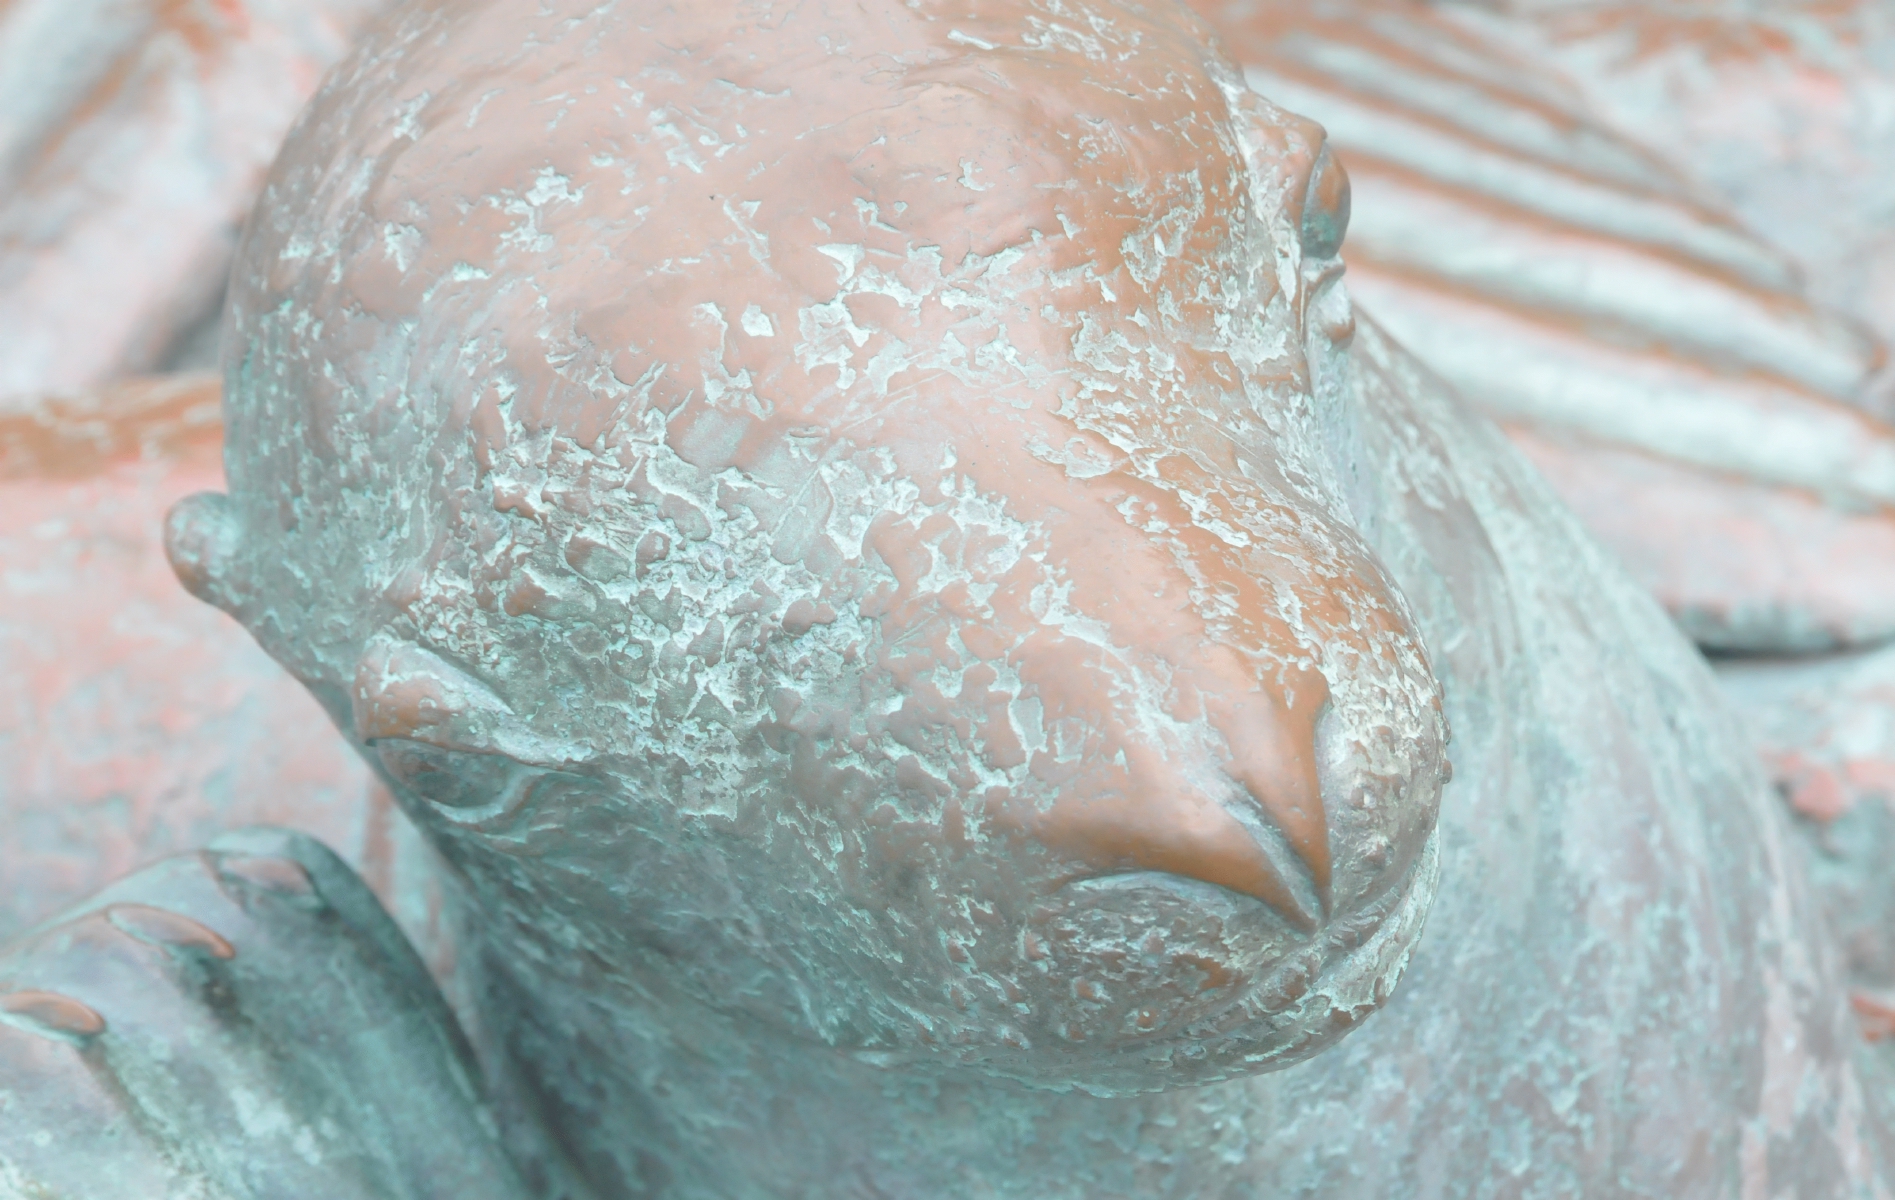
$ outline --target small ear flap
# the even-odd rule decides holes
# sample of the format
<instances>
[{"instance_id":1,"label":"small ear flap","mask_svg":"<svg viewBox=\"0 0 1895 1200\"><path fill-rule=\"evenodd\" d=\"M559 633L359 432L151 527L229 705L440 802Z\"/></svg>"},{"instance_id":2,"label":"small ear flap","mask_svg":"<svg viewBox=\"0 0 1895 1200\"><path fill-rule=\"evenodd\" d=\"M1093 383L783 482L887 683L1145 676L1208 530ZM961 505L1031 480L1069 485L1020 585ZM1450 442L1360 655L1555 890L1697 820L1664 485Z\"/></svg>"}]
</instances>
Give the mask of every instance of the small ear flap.
<instances>
[{"instance_id":1,"label":"small ear flap","mask_svg":"<svg viewBox=\"0 0 1895 1200\"><path fill-rule=\"evenodd\" d=\"M166 518L164 538L166 552L174 573L189 593L234 616L239 604L232 583L232 568L240 536L238 523L228 497L224 493L204 492L187 496L172 506Z\"/></svg>"}]
</instances>

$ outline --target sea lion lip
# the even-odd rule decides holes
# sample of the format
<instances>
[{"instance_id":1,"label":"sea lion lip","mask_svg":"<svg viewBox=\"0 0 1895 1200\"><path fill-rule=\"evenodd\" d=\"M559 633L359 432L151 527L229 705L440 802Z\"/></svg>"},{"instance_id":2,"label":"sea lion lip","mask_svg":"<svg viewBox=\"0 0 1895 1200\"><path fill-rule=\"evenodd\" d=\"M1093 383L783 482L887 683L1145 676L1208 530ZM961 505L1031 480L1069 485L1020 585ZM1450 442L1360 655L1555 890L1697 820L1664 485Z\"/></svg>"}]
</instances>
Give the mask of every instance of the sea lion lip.
<instances>
[{"instance_id":1,"label":"sea lion lip","mask_svg":"<svg viewBox=\"0 0 1895 1200\"><path fill-rule=\"evenodd\" d=\"M1285 944L1267 969L1257 972L1208 1010L1146 1036L1102 1036L1068 1044L1055 1037L1013 1048L985 1043L967 1046L837 1047L855 1060L882 1069L928 1069L953 1074L967 1070L986 1080L1003 1079L1030 1089L1074 1090L1101 1097L1122 1097L1221 1082L1286 1068L1312 1057L1357 1028L1391 998L1422 937L1439 881L1440 835L1432 833L1407 869L1358 908L1325 924L1318 937ZM1199 881L1155 871L1126 871L1068 880L1047 897L1085 903L1089 891L1154 889L1212 901L1232 913L1246 913L1263 902ZM1346 928L1350 916L1372 918L1354 932Z\"/></svg>"},{"instance_id":2,"label":"sea lion lip","mask_svg":"<svg viewBox=\"0 0 1895 1200\"><path fill-rule=\"evenodd\" d=\"M1438 830L1433 832L1408 868L1359 911L1375 912L1373 924L1351 943L1338 939L1334 921L1324 930L1332 945L1313 978L1295 1001L1268 1014L1262 1038L1246 1021L1224 1029L1222 1038L1259 1043L1233 1058L1233 1068L1195 1080L1207 1082L1291 1066L1315 1055L1358 1026L1369 1015L1387 1005L1422 940L1439 885L1442 838ZM1243 1008L1242 1001L1225 1010L1226 1015ZM1283 1034L1301 1028L1300 1037Z\"/></svg>"},{"instance_id":3,"label":"sea lion lip","mask_svg":"<svg viewBox=\"0 0 1895 1200\"><path fill-rule=\"evenodd\" d=\"M1122 1046L1134 1056L1129 1073L1121 1067L1083 1087L1106 1094L1161 1090L1184 1083L1208 1083L1286 1067L1313 1056L1356 1027L1391 998L1425 930L1439 881L1440 834L1433 832L1407 869L1363 904L1324 923L1317 936L1284 945L1274 968L1257 972L1230 1001L1182 1031ZM1173 892L1223 891L1236 913L1254 904L1276 916L1263 902L1190 879L1169 879L1156 871L1072 881L1073 885L1135 877L1134 887L1158 886ZM1273 999L1282 985L1280 969L1299 975L1298 961L1310 967L1291 996ZM1161 1060L1184 1067L1189 1079L1164 1071L1147 1083L1135 1077ZM1202 1051L1184 1062L1174 1062L1171 1051L1183 1041ZM1343 931L1350 918L1372 915L1372 921L1353 938Z\"/></svg>"},{"instance_id":4,"label":"sea lion lip","mask_svg":"<svg viewBox=\"0 0 1895 1200\"><path fill-rule=\"evenodd\" d=\"M1090 1047L1150 1045L1206 1023L1220 1024L1222 1012L1245 1001L1270 963L1309 954L1310 938L1262 899L1196 878L1155 869L1131 869L1067 880L1033 909L1021 926L1022 967L1055 987L1037 1021L1078 1054Z\"/></svg>"},{"instance_id":5,"label":"sea lion lip","mask_svg":"<svg viewBox=\"0 0 1895 1200\"><path fill-rule=\"evenodd\" d=\"M1286 928L1300 932L1299 927L1284 918L1279 911L1258 897L1188 875L1156 869L1130 868L1122 870L1091 873L1065 880L1051 894L1050 899L1090 899L1087 893L1122 892L1149 888L1165 891L1178 898L1197 905L1212 903L1231 906L1243 913L1266 913Z\"/></svg>"}]
</instances>

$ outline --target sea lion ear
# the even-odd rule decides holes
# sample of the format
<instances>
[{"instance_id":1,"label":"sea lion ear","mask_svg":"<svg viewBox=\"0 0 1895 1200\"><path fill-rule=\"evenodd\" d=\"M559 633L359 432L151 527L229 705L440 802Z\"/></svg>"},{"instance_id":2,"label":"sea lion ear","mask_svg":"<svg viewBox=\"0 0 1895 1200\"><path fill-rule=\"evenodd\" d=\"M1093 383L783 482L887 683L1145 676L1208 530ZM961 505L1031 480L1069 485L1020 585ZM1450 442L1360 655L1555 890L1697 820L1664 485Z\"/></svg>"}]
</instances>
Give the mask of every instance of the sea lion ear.
<instances>
[{"instance_id":1,"label":"sea lion ear","mask_svg":"<svg viewBox=\"0 0 1895 1200\"><path fill-rule=\"evenodd\" d=\"M166 553L175 575L192 595L239 619L239 588L235 586L235 559L242 532L228 496L217 492L202 492L185 497L172 506L165 521L164 540Z\"/></svg>"}]
</instances>

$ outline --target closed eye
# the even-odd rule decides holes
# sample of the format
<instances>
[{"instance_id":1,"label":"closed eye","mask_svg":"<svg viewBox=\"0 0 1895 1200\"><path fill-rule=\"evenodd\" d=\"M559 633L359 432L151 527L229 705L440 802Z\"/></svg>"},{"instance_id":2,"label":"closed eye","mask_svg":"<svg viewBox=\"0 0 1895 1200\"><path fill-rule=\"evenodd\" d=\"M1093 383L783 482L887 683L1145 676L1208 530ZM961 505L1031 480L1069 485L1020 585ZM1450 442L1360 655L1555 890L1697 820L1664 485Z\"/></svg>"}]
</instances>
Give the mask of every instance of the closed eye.
<instances>
[{"instance_id":1,"label":"closed eye","mask_svg":"<svg viewBox=\"0 0 1895 1200\"><path fill-rule=\"evenodd\" d=\"M1316 260L1334 258L1340 251L1347 232L1352 206L1351 184L1346 172L1329 147L1325 144L1312 169L1303 205L1299 238L1305 259Z\"/></svg>"},{"instance_id":2,"label":"closed eye","mask_svg":"<svg viewBox=\"0 0 1895 1200\"><path fill-rule=\"evenodd\" d=\"M524 763L503 754L450 749L406 738L383 737L369 743L391 783L450 819L464 823L480 823L517 813L530 804L540 804L553 794L593 790L593 781L573 773Z\"/></svg>"}]
</instances>

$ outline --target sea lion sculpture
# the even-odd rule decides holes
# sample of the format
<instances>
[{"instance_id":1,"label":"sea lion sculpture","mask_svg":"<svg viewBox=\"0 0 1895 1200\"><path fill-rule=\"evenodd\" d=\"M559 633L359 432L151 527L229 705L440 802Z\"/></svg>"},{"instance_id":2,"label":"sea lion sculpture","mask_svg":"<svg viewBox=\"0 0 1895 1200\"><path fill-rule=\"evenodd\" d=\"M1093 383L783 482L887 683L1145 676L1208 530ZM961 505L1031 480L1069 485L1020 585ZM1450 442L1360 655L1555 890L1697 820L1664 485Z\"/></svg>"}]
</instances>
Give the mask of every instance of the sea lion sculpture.
<instances>
[{"instance_id":1,"label":"sea lion sculpture","mask_svg":"<svg viewBox=\"0 0 1895 1200\"><path fill-rule=\"evenodd\" d=\"M1504 445L1351 310L1339 280L1348 187L1318 128L1255 97L1183 10L1103 3L609 5L453 0L398 12L334 75L290 139L241 247L227 325L227 495L198 495L173 511L168 546L185 585L233 615L327 707L441 853L461 932L450 982L519 1174L474 1158L489 1191L568 1196L1227 1196L1876 1194L1883 1124L1779 820L1697 657ZM450 1021L418 995L412 957L333 859L297 839L257 832L133 879L0 959L0 1056L31 1057L42 1083L0 1116L0 1182L24 1189L82 1162L185 1163L233 1196L271 1186L231 1148L255 1120L337 1195L444 1194L416 1164L486 1127ZM404 1058L385 1080L309 1068L381 1006ZM351 948L332 975L249 965L326 927ZM382 1140L349 1137L334 1112L399 1111ZM168 1043L153 1006L192 1013Z\"/></svg>"}]
</instances>

